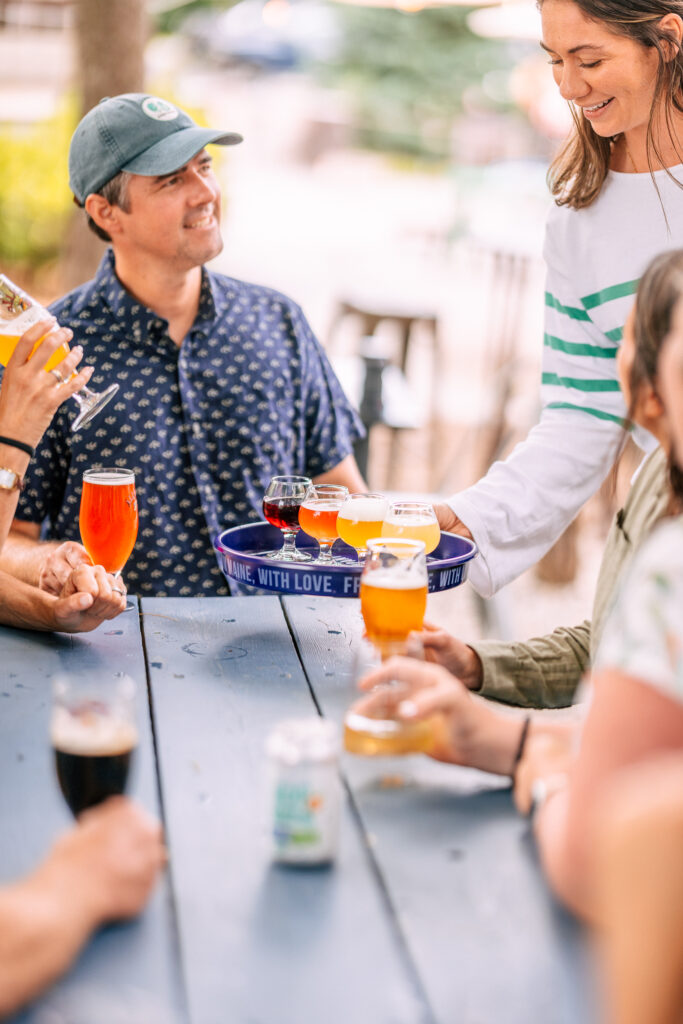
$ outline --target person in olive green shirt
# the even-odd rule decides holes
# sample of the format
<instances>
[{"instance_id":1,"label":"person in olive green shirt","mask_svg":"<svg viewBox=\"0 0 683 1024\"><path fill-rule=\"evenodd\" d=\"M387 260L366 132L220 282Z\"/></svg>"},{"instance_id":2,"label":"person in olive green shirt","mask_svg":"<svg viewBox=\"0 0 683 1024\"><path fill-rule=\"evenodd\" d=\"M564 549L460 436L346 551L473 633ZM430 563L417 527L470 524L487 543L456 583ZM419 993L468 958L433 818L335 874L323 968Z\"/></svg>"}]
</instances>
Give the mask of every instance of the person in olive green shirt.
<instances>
[{"instance_id":1,"label":"person in olive green shirt","mask_svg":"<svg viewBox=\"0 0 683 1024\"><path fill-rule=\"evenodd\" d=\"M645 275L646 289L639 289L637 303L627 321L618 358L620 383L632 420L649 431L661 445L641 463L623 509L616 514L608 535L597 582L591 619L573 627L562 627L545 636L522 642L483 641L467 645L447 632L426 624L422 636L427 656L447 668L471 689L489 698L512 704L533 707L562 707L572 704L576 690L598 647L604 623L619 581L632 556L660 517L666 512L669 501L668 472L669 436L664 413L656 388L656 356L663 336L661 323L657 322L650 294L658 278L659 259L655 260ZM679 257L683 273L683 251Z\"/></svg>"}]
</instances>

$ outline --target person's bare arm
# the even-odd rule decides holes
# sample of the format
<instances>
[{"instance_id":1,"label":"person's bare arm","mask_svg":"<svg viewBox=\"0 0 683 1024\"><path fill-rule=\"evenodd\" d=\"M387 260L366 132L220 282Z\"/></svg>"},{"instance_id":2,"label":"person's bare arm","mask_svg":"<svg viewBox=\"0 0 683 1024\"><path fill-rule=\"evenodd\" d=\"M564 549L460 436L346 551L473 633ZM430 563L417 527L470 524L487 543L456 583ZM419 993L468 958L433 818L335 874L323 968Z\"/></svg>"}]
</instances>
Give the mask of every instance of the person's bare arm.
<instances>
[{"instance_id":1,"label":"person's bare arm","mask_svg":"<svg viewBox=\"0 0 683 1024\"><path fill-rule=\"evenodd\" d=\"M82 565L71 572L58 596L52 595L0 571L0 622L6 625L45 631L84 632L96 628L101 622L115 617L126 609L125 590L121 577L116 580L100 566Z\"/></svg>"},{"instance_id":2,"label":"person's bare arm","mask_svg":"<svg viewBox=\"0 0 683 1024\"><path fill-rule=\"evenodd\" d=\"M74 335L69 328L55 328L55 320L51 317L36 324L23 334L7 364L0 389L0 435L35 448L59 406L84 385L92 374L92 367L88 367L76 374L76 368L84 353L80 346L75 346L58 365L53 373L45 373L45 366L61 347L68 344ZM14 471L23 477L29 462L28 454L10 444L0 442L0 467ZM0 549L6 539L17 504L18 491L0 489Z\"/></svg>"},{"instance_id":3,"label":"person's bare arm","mask_svg":"<svg viewBox=\"0 0 683 1024\"><path fill-rule=\"evenodd\" d=\"M656 754L679 750L683 744L683 705L654 687L615 670L604 670L594 680L595 691L583 731L580 750L572 767L568 786L554 795L538 813L537 834L542 859L546 872L555 891L574 911L589 919L595 919L596 913L593 879L596 831L600 821L601 807L617 774L626 767L642 762Z\"/></svg>"},{"instance_id":4,"label":"person's bare arm","mask_svg":"<svg viewBox=\"0 0 683 1024\"><path fill-rule=\"evenodd\" d=\"M15 518L11 529L0 556L0 569L24 582L55 595L59 594L71 572L80 565L92 565L91 560L84 546L74 541L40 541L40 524L21 520Z\"/></svg>"},{"instance_id":5,"label":"person's bare arm","mask_svg":"<svg viewBox=\"0 0 683 1024\"><path fill-rule=\"evenodd\" d=\"M84 813L75 827L55 844L45 862L26 880L0 890L0 1016L8 1015L39 994L68 968L93 931L107 921L131 917L140 912L147 901L165 856L160 827L146 813L124 798L114 798L100 806Z\"/></svg>"},{"instance_id":6,"label":"person's bare arm","mask_svg":"<svg viewBox=\"0 0 683 1024\"><path fill-rule=\"evenodd\" d=\"M367 492L368 487L359 471L354 455L348 455L332 469L313 478L315 484L334 484L346 486L350 493L360 493Z\"/></svg>"}]
</instances>

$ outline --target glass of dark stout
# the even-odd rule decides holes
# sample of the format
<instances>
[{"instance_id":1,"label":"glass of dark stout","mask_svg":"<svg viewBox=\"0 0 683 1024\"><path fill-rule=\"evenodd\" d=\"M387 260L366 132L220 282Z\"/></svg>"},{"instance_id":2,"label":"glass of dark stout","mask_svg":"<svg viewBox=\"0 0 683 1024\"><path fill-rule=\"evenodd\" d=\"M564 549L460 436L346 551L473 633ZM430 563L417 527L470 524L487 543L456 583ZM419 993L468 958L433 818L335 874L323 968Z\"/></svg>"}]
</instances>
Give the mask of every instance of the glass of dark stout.
<instances>
[{"instance_id":1,"label":"glass of dark stout","mask_svg":"<svg viewBox=\"0 0 683 1024\"><path fill-rule=\"evenodd\" d=\"M60 676L54 680L52 712L50 729L59 785L66 801L74 816L112 796L124 794L132 756L138 742L135 684L129 676L122 676L97 680Z\"/></svg>"},{"instance_id":2,"label":"glass of dark stout","mask_svg":"<svg viewBox=\"0 0 683 1024\"><path fill-rule=\"evenodd\" d=\"M284 538L284 543L281 549L269 553L263 556L283 561L294 562L306 562L311 560L311 555L297 549L295 545L295 538L300 529L299 518L299 509L308 489L312 482L307 476L281 475L272 477L263 498L263 515L269 523L282 531Z\"/></svg>"}]
</instances>

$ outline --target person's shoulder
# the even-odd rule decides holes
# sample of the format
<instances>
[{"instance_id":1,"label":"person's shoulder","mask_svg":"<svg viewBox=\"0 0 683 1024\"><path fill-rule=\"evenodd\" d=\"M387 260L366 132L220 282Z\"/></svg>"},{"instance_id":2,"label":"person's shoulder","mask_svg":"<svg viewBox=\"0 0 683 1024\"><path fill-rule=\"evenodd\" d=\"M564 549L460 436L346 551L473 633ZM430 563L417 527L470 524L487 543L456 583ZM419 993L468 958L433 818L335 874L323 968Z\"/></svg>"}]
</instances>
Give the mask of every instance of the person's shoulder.
<instances>
[{"instance_id":1,"label":"person's shoulder","mask_svg":"<svg viewBox=\"0 0 683 1024\"><path fill-rule=\"evenodd\" d=\"M270 307L301 315L301 308L293 299L276 289L257 283L249 282L214 271L207 271L213 288L224 299L231 303L238 302L242 305L254 307Z\"/></svg>"},{"instance_id":2,"label":"person's shoulder","mask_svg":"<svg viewBox=\"0 0 683 1024\"><path fill-rule=\"evenodd\" d=\"M90 309L97 300L98 294L97 279L93 279L75 288L50 304L49 309L62 325L66 325L68 321L77 318L86 310Z\"/></svg>"}]
</instances>

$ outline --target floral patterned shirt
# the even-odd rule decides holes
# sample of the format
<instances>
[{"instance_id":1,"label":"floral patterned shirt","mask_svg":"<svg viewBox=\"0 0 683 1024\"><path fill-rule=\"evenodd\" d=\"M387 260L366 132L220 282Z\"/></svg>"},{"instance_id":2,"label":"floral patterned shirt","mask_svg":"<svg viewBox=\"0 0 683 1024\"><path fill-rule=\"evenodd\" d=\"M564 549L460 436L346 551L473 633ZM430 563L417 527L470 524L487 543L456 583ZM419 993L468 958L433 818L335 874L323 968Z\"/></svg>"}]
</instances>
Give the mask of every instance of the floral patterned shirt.
<instances>
[{"instance_id":1,"label":"floral patterned shirt","mask_svg":"<svg viewBox=\"0 0 683 1024\"><path fill-rule=\"evenodd\" d=\"M683 702L683 516L662 521L637 553L627 573L607 622L595 662L596 671L607 668L618 669L629 675L666 691L672 697Z\"/></svg>"},{"instance_id":2,"label":"floral patterned shirt","mask_svg":"<svg viewBox=\"0 0 683 1024\"><path fill-rule=\"evenodd\" d=\"M95 278L51 306L51 310L85 348L84 363L96 366L89 386L98 391L117 380L119 393L84 430L71 432L77 403L70 401L61 406L31 463L16 515L21 520L44 523L44 538L80 540L78 522L82 474L89 467L125 466L135 470L139 513L139 537L123 573L131 593L162 596L222 595L230 592L211 545L218 531L262 517L262 496L272 474L322 475L350 454L363 429L298 305L278 292L204 270L197 318L179 348L169 336L167 323L124 290L115 273L111 249L104 256Z\"/></svg>"}]
</instances>

